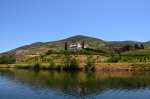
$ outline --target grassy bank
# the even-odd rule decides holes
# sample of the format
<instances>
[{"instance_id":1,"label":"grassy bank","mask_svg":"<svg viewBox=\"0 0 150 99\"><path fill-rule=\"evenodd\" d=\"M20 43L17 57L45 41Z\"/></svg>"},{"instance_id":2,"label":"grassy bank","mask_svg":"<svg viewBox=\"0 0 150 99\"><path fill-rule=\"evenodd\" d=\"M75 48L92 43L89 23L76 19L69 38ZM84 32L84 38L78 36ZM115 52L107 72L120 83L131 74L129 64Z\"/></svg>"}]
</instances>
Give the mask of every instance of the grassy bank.
<instances>
[{"instance_id":1,"label":"grassy bank","mask_svg":"<svg viewBox=\"0 0 150 99\"><path fill-rule=\"evenodd\" d=\"M105 71L150 71L150 63L100 63L102 64L97 64L96 69L96 70Z\"/></svg>"},{"instance_id":2,"label":"grassy bank","mask_svg":"<svg viewBox=\"0 0 150 99\"><path fill-rule=\"evenodd\" d=\"M12 60L12 58L10 57L5 57L1 59L2 63L6 63L0 65L1 68L10 68L29 69L34 69L39 70L37 69L56 70L87 70L106 71L150 71L150 55L139 53L143 50L139 51L134 51L126 53L121 54L117 54L113 53L109 54L96 51L98 50L93 50L87 51L89 50L70 51L63 51L57 52L57 53L51 50L49 50L45 55L41 55L32 57L27 59L17 58L15 62L13 62L18 64L5 64L8 62L12 62L7 60Z\"/></svg>"},{"instance_id":3,"label":"grassy bank","mask_svg":"<svg viewBox=\"0 0 150 99\"><path fill-rule=\"evenodd\" d=\"M93 70L98 71L150 71L150 63L96 63ZM34 64L2 64L1 63L0 68L12 68L27 69L39 69L54 70L68 70L66 69L73 70L86 70L88 66L87 65L86 63L80 63L78 68L67 68L67 66L55 65L56 66L52 68L50 65L50 64L43 63L41 64L38 63ZM90 71L93 68L89 68Z\"/></svg>"}]
</instances>

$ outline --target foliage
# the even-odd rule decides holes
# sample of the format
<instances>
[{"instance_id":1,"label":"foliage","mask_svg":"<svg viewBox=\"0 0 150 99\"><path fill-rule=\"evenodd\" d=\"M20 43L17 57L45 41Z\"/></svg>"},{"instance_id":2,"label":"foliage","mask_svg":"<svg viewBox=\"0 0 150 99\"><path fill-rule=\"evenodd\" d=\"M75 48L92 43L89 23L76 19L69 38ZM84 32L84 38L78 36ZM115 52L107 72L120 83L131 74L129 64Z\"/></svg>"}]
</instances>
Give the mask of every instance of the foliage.
<instances>
[{"instance_id":1,"label":"foliage","mask_svg":"<svg viewBox=\"0 0 150 99\"><path fill-rule=\"evenodd\" d=\"M134 46L135 50L138 50L139 48L138 44L135 44Z\"/></svg>"},{"instance_id":2,"label":"foliage","mask_svg":"<svg viewBox=\"0 0 150 99\"><path fill-rule=\"evenodd\" d=\"M46 55L50 55L54 53L55 52L51 49L47 51Z\"/></svg>"},{"instance_id":3,"label":"foliage","mask_svg":"<svg viewBox=\"0 0 150 99\"><path fill-rule=\"evenodd\" d=\"M82 49L84 49L84 41L83 39L82 45Z\"/></svg>"},{"instance_id":4,"label":"foliage","mask_svg":"<svg viewBox=\"0 0 150 99\"><path fill-rule=\"evenodd\" d=\"M65 50L68 50L67 40L65 43Z\"/></svg>"},{"instance_id":5,"label":"foliage","mask_svg":"<svg viewBox=\"0 0 150 99\"><path fill-rule=\"evenodd\" d=\"M77 58L72 58L70 64L69 68L72 69L79 69L79 60L75 59Z\"/></svg>"},{"instance_id":6,"label":"foliage","mask_svg":"<svg viewBox=\"0 0 150 99\"><path fill-rule=\"evenodd\" d=\"M69 55L65 55L62 57L61 64L65 67L63 68L67 68L68 70L71 60L71 56Z\"/></svg>"},{"instance_id":7,"label":"foliage","mask_svg":"<svg viewBox=\"0 0 150 99\"><path fill-rule=\"evenodd\" d=\"M135 51L131 51L122 53L121 55L127 56L131 55L132 56L149 56L150 55L150 51L148 50L137 50Z\"/></svg>"},{"instance_id":8,"label":"foliage","mask_svg":"<svg viewBox=\"0 0 150 99\"><path fill-rule=\"evenodd\" d=\"M132 51L133 49L134 48L130 45L126 45L121 48L121 52Z\"/></svg>"},{"instance_id":9,"label":"foliage","mask_svg":"<svg viewBox=\"0 0 150 99\"><path fill-rule=\"evenodd\" d=\"M11 64L16 62L16 59L14 55L3 55L5 56L1 56L0 59L0 64Z\"/></svg>"},{"instance_id":10,"label":"foliage","mask_svg":"<svg viewBox=\"0 0 150 99\"><path fill-rule=\"evenodd\" d=\"M55 69L55 65L56 67L54 60L50 60L50 64L49 68L51 69Z\"/></svg>"},{"instance_id":11,"label":"foliage","mask_svg":"<svg viewBox=\"0 0 150 99\"><path fill-rule=\"evenodd\" d=\"M41 66L41 62L36 62L34 65L34 69L40 69Z\"/></svg>"},{"instance_id":12,"label":"foliage","mask_svg":"<svg viewBox=\"0 0 150 99\"><path fill-rule=\"evenodd\" d=\"M119 55L113 55L115 56L110 56L110 57L107 61L107 62L111 62L115 63L119 61L120 59Z\"/></svg>"},{"instance_id":13,"label":"foliage","mask_svg":"<svg viewBox=\"0 0 150 99\"><path fill-rule=\"evenodd\" d=\"M62 50L58 51L57 54L62 54L75 55L80 55L78 54L83 55L97 55L108 56L109 54L104 52L100 50L92 49L87 49L83 50L75 50L77 51L71 50L66 50L68 51Z\"/></svg>"},{"instance_id":14,"label":"foliage","mask_svg":"<svg viewBox=\"0 0 150 99\"><path fill-rule=\"evenodd\" d=\"M95 59L91 57L88 57L86 61L87 67L87 69L92 69L90 68L95 67Z\"/></svg>"},{"instance_id":15,"label":"foliage","mask_svg":"<svg viewBox=\"0 0 150 99\"><path fill-rule=\"evenodd\" d=\"M141 45L141 49L144 49L144 45L142 43Z\"/></svg>"},{"instance_id":16,"label":"foliage","mask_svg":"<svg viewBox=\"0 0 150 99\"><path fill-rule=\"evenodd\" d=\"M117 55L116 53L114 56L110 56L108 60L105 62L128 62L132 63L139 62L150 62L150 51L148 50L133 50L135 51L122 52L124 53Z\"/></svg>"}]
</instances>

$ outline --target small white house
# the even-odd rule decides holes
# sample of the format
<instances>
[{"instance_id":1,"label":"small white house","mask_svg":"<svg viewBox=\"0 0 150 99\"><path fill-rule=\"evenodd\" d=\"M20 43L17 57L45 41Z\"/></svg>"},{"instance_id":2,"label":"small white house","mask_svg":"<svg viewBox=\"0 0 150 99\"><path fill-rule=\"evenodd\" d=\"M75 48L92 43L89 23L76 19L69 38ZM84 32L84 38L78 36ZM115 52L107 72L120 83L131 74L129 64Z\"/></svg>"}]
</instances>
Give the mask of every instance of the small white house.
<instances>
[{"instance_id":1,"label":"small white house","mask_svg":"<svg viewBox=\"0 0 150 99\"><path fill-rule=\"evenodd\" d=\"M72 50L81 50L82 49L82 45L79 44L81 43L77 43L75 44L70 44L69 49ZM88 48L92 48L90 46L86 45L84 45L84 49Z\"/></svg>"},{"instance_id":2,"label":"small white house","mask_svg":"<svg viewBox=\"0 0 150 99\"><path fill-rule=\"evenodd\" d=\"M80 43L75 43L77 44L70 44L69 49L72 50L78 50L82 49Z\"/></svg>"}]
</instances>

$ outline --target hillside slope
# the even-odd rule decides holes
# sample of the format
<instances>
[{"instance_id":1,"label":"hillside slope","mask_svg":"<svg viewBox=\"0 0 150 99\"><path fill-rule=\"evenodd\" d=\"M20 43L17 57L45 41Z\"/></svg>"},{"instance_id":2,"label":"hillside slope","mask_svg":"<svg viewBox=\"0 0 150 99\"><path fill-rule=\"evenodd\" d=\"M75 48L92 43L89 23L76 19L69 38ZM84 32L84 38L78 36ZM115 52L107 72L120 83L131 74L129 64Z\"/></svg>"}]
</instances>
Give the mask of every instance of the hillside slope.
<instances>
[{"instance_id":1,"label":"hillside slope","mask_svg":"<svg viewBox=\"0 0 150 99\"><path fill-rule=\"evenodd\" d=\"M116 49L120 48L125 45L129 45L134 46L134 44L144 44L145 47L148 48L150 47L150 42L143 42L127 41L113 41L109 42L96 38L85 36L79 35L75 35L77 36L70 37L62 40L49 42L37 42L30 45L26 45L10 51L3 53L0 54L8 54L12 53L10 54L21 55L37 55L44 54L50 49L57 51L65 49L64 48L65 42L67 41L69 46L69 44L79 43L82 44L82 43L84 39L85 44L87 44L94 49L98 49L109 53L110 52L114 51L114 49Z\"/></svg>"},{"instance_id":2,"label":"hillside slope","mask_svg":"<svg viewBox=\"0 0 150 99\"><path fill-rule=\"evenodd\" d=\"M71 37L70 37L62 40L49 42L37 42L30 45L26 45L15 49L1 54L11 54L9 53L13 54L11 53L18 55L35 55L44 54L50 49L57 51L65 49L64 48L65 42L67 41L69 46L69 44L79 43L82 44L82 43L84 39L85 44L88 44L90 47L98 49L99 48L102 46L106 46L105 45L107 42L100 39L95 38L86 36L79 35Z\"/></svg>"}]
</instances>

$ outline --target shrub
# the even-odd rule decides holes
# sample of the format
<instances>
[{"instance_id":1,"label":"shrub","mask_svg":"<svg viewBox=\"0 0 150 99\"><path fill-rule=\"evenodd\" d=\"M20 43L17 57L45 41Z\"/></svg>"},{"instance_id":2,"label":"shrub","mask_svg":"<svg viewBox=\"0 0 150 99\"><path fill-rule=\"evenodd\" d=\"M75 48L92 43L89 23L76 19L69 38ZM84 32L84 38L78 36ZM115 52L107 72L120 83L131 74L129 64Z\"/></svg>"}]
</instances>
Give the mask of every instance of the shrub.
<instances>
[{"instance_id":1,"label":"shrub","mask_svg":"<svg viewBox=\"0 0 150 99\"><path fill-rule=\"evenodd\" d=\"M50 62L50 64L49 68L51 69L55 69L55 63L52 59Z\"/></svg>"},{"instance_id":2,"label":"shrub","mask_svg":"<svg viewBox=\"0 0 150 99\"><path fill-rule=\"evenodd\" d=\"M47 51L49 52L46 53L46 55L50 55L54 53L55 52L51 49Z\"/></svg>"},{"instance_id":3,"label":"shrub","mask_svg":"<svg viewBox=\"0 0 150 99\"><path fill-rule=\"evenodd\" d=\"M91 57L88 57L86 61L87 67L87 69L93 69L91 68L95 67L95 59Z\"/></svg>"},{"instance_id":4,"label":"shrub","mask_svg":"<svg viewBox=\"0 0 150 99\"><path fill-rule=\"evenodd\" d=\"M71 61L71 57L72 56L66 55L63 57L62 58L61 62L64 68L69 68L69 66Z\"/></svg>"},{"instance_id":5,"label":"shrub","mask_svg":"<svg viewBox=\"0 0 150 99\"><path fill-rule=\"evenodd\" d=\"M72 58L70 64L69 68L74 69L79 69L79 60L75 58Z\"/></svg>"},{"instance_id":6,"label":"shrub","mask_svg":"<svg viewBox=\"0 0 150 99\"><path fill-rule=\"evenodd\" d=\"M114 56L110 55L112 56L107 60L107 62L111 62L115 63L119 61L120 59L121 58L117 55L112 55Z\"/></svg>"},{"instance_id":7,"label":"shrub","mask_svg":"<svg viewBox=\"0 0 150 99\"><path fill-rule=\"evenodd\" d=\"M36 62L34 65L34 69L40 69L41 66L41 62Z\"/></svg>"},{"instance_id":8,"label":"shrub","mask_svg":"<svg viewBox=\"0 0 150 99\"><path fill-rule=\"evenodd\" d=\"M63 70L64 69L62 65L58 64L56 68L58 70Z\"/></svg>"},{"instance_id":9,"label":"shrub","mask_svg":"<svg viewBox=\"0 0 150 99\"><path fill-rule=\"evenodd\" d=\"M5 55L1 57L0 58L0 64L12 64L16 62L16 57L15 59L14 55Z\"/></svg>"}]
</instances>

